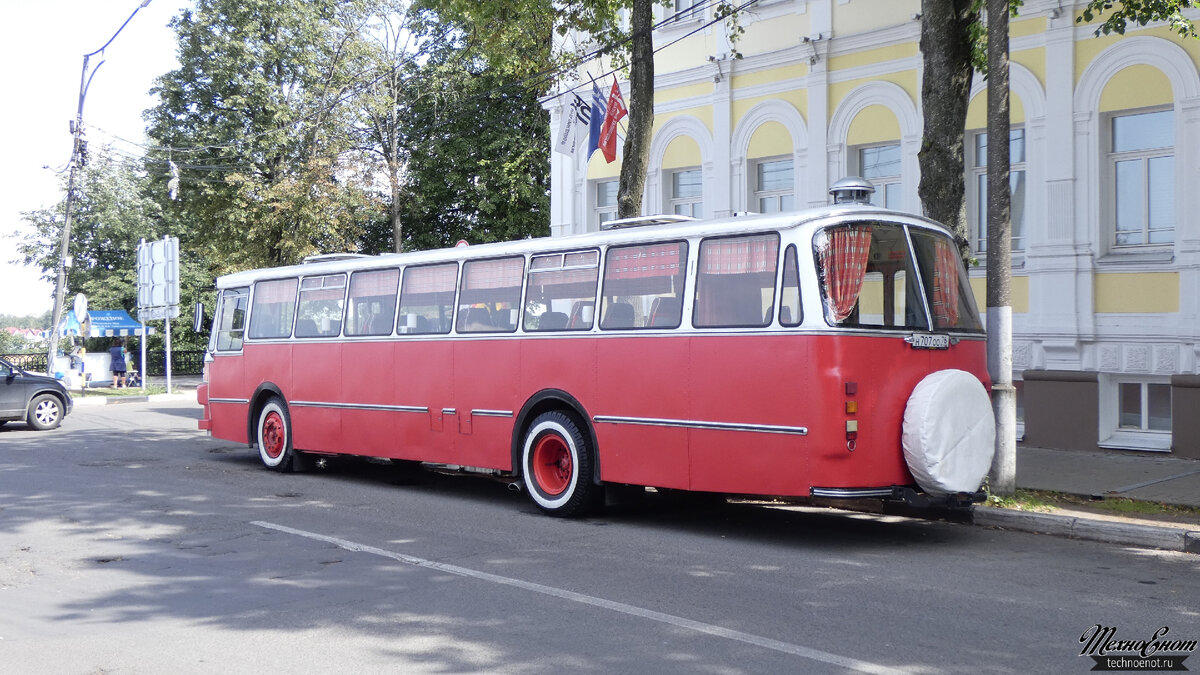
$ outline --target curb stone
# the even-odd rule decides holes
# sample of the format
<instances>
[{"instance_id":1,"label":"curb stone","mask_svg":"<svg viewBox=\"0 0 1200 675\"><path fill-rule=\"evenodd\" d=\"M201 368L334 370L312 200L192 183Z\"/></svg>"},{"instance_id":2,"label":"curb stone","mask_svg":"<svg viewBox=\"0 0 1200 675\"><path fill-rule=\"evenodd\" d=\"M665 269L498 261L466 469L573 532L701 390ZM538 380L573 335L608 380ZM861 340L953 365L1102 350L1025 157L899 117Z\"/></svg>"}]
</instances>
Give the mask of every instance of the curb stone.
<instances>
[{"instance_id":1,"label":"curb stone","mask_svg":"<svg viewBox=\"0 0 1200 675\"><path fill-rule=\"evenodd\" d=\"M196 390L189 390L170 394L152 394L137 396L84 396L72 395L72 406L93 406L153 402L159 401L196 400Z\"/></svg>"},{"instance_id":2,"label":"curb stone","mask_svg":"<svg viewBox=\"0 0 1200 675\"><path fill-rule=\"evenodd\" d=\"M1061 515L1025 512L998 508L977 506L973 512L973 523L982 526L1134 546L1200 554L1200 531L1190 531L1182 528L1116 522Z\"/></svg>"}]
</instances>

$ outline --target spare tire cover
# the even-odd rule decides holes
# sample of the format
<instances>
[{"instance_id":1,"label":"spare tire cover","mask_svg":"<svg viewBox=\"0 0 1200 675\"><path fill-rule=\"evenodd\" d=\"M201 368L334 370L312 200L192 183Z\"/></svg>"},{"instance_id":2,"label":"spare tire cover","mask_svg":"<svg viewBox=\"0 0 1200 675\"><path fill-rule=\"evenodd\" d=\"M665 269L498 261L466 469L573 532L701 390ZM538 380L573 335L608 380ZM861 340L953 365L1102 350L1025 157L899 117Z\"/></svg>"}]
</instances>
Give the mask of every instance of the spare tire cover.
<instances>
[{"instance_id":1,"label":"spare tire cover","mask_svg":"<svg viewBox=\"0 0 1200 675\"><path fill-rule=\"evenodd\" d=\"M964 371L951 369L936 372L925 377L916 387L908 400L903 420L902 447L907 464L918 485L931 495L977 491L990 468L995 445L995 423L989 395L976 377Z\"/></svg>"}]
</instances>

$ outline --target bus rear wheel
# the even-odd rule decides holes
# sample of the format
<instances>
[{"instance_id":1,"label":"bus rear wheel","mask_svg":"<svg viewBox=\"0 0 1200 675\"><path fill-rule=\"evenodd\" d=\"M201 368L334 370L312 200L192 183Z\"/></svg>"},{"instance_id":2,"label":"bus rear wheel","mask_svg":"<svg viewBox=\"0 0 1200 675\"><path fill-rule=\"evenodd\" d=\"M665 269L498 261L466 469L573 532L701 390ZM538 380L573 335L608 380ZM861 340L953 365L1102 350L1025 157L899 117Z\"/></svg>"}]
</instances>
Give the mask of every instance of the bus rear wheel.
<instances>
[{"instance_id":1,"label":"bus rear wheel","mask_svg":"<svg viewBox=\"0 0 1200 675\"><path fill-rule=\"evenodd\" d=\"M289 413L286 405L280 397L273 396L260 408L257 426L257 443L261 461L268 468L282 472L291 472L299 467L298 454L292 445L292 430Z\"/></svg>"},{"instance_id":2,"label":"bus rear wheel","mask_svg":"<svg viewBox=\"0 0 1200 675\"><path fill-rule=\"evenodd\" d=\"M574 417L563 412L554 411L544 413L535 418L524 438L522 457L522 476L527 491L537 507L547 514L562 517L576 517L585 515L596 508L603 499L603 488L592 481L595 460L590 446L579 424Z\"/></svg>"}]
</instances>

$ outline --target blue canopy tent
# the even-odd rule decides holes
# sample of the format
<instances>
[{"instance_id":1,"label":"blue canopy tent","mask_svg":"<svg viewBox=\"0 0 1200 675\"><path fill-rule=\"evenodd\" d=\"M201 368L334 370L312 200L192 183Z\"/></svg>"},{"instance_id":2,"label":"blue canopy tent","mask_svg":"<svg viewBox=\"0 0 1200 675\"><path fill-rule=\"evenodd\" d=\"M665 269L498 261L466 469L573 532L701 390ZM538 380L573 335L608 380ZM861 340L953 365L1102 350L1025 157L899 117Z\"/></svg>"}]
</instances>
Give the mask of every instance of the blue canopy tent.
<instances>
[{"instance_id":1,"label":"blue canopy tent","mask_svg":"<svg viewBox=\"0 0 1200 675\"><path fill-rule=\"evenodd\" d=\"M93 310L88 312L90 326L86 337L140 336L142 332L142 325L129 316L125 310ZM59 330L60 336L81 335L83 330L73 310L69 310ZM148 325L146 334L153 334L157 331Z\"/></svg>"}]
</instances>

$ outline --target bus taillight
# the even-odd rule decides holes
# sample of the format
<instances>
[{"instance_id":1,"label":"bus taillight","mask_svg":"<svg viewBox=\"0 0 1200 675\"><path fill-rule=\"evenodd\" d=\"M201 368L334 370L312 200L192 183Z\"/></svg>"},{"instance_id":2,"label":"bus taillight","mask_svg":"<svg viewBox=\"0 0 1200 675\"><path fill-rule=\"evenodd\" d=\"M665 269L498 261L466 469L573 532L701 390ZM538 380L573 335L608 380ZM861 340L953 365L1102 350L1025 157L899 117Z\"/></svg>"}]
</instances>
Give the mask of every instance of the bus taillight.
<instances>
[{"instance_id":1,"label":"bus taillight","mask_svg":"<svg viewBox=\"0 0 1200 675\"><path fill-rule=\"evenodd\" d=\"M848 419L846 422L846 430L847 450L851 452L855 450L858 432L858 419ZM858 404L856 399L849 399L845 401L845 411L847 416L855 416L858 411ZM857 382L845 382L844 387L846 396L856 396L857 392Z\"/></svg>"}]
</instances>

